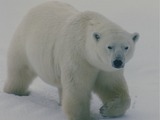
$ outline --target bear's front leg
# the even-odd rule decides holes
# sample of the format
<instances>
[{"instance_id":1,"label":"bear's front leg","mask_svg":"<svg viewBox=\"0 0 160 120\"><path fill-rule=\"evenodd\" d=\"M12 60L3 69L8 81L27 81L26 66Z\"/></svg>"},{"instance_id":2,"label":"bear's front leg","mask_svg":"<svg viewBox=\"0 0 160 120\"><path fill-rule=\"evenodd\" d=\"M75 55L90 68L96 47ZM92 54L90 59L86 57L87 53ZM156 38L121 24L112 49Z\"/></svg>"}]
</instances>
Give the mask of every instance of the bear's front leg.
<instances>
[{"instance_id":1,"label":"bear's front leg","mask_svg":"<svg viewBox=\"0 0 160 120\"><path fill-rule=\"evenodd\" d=\"M99 96L102 101L104 105L100 108L100 114L104 117L116 117L121 116L126 112L130 105L130 97L128 93L128 89L127 85L123 76L123 71L117 71L115 72L100 72L100 73L96 81L96 83L94 89L95 93Z\"/></svg>"},{"instance_id":2,"label":"bear's front leg","mask_svg":"<svg viewBox=\"0 0 160 120\"><path fill-rule=\"evenodd\" d=\"M66 114L68 118L68 120L90 120L90 110L89 112L90 104L90 92L88 91L79 90L72 87L73 88L69 87L73 90L67 90L63 91L63 96L62 105L63 109Z\"/></svg>"},{"instance_id":3,"label":"bear's front leg","mask_svg":"<svg viewBox=\"0 0 160 120\"><path fill-rule=\"evenodd\" d=\"M96 72L89 70L83 69L82 71L80 67L78 70L73 73L73 71L67 70L66 71L62 73L62 85L63 89L62 96L62 105L63 109L66 114L68 118L68 120L90 120L90 100L91 92L93 88L95 80Z\"/></svg>"}]
</instances>

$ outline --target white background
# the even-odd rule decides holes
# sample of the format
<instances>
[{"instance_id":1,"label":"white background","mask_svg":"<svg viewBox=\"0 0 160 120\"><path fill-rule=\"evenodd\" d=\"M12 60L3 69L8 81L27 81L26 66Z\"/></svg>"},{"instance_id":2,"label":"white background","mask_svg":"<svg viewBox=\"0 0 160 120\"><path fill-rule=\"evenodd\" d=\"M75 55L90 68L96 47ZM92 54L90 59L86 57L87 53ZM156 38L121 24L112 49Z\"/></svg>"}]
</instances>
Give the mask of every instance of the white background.
<instances>
[{"instance_id":1,"label":"white background","mask_svg":"<svg viewBox=\"0 0 160 120\"><path fill-rule=\"evenodd\" d=\"M78 0L58 0L63 1L72 5L76 8L81 11L89 10L91 11L95 11L102 14L108 18L121 26L125 29L130 32L140 32L140 38L137 44L135 53L134 57L127 65L125 70L125 74L129 88L132 100L132 104L130 108L125 116L118 118L113 119L116 120L159 120L159 12L159 6L158 0ZM27 12L30 8L48 0L0 0L0 120L66 120L65 116L61 108L57 103L58 99L57 90L53 87L50 86L44 83L38 78L30 88L31 90L31 95L26 97L19 97L14 95L10 95L3 93L3 86L6 76L6 60L7 50L12 37L15 30L17 26L20 22L22 18ZM101 119L106 120L111 120L109 119L103 119L99 114L98 109L102 104L98 98L94 95L93 95L91 107L92 117L97 120Z\"/></svg>"}]
</instances>

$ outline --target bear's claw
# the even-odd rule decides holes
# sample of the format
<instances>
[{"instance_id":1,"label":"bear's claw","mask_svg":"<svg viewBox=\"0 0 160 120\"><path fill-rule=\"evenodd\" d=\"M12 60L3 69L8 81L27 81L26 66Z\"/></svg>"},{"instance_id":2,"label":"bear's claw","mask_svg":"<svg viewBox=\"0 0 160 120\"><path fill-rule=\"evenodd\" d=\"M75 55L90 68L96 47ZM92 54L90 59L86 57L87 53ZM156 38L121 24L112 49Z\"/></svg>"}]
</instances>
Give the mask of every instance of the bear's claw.
<instances>
[{"instance_id":1,"label":"bear's claw","mask_svg":"<svg viewBox=\"0 0 160 120\"><path fill-rule=\"evenodd\" d=\"M108 106L103 105L99 110L101 115L104 117L108 117L106 114L108 108L106 107Z\"/></svg>"},{"instance_id":2,"label":"bear's claw","mask_svg":"<svg viewBox=\"0 0 160 120\"><path fill-rule=\"evenodd\" d=\"M125 113L128 108L130 104L130 99L127 99L123 100L119 98L117 98L113 100L104 104L99 110L100 110L100 114L104 117L117 117L121 116Z\"/></svg>"}]
</instances>

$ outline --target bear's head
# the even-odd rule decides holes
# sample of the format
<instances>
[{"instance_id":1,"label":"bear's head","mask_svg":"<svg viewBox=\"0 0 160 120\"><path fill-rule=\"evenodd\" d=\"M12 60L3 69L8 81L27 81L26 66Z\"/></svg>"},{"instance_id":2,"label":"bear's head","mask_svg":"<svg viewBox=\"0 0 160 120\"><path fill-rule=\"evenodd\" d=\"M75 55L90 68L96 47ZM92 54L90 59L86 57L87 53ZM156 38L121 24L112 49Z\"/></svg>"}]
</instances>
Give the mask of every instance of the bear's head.
<instances>
[{"instance_id":1,"label":"bear's head","mask_svg":"<svg viewBox=\"0 0 160 120\"><path fill-rule=\"evenodd\" d=\"M86 53L86 57L90 64L91 64L99 69L107 71L112 71L116 70L123 69L126 63L132 58L134 51L135 47L135 43L136 43L139 37L139 34L137 33L130 34L124 30L119 26L110 21L103 16L94 12L83 12L84 16L89 19L86 19L87 23L86 26L86 41L85 45Z\"/></svg>"}]
</instances>

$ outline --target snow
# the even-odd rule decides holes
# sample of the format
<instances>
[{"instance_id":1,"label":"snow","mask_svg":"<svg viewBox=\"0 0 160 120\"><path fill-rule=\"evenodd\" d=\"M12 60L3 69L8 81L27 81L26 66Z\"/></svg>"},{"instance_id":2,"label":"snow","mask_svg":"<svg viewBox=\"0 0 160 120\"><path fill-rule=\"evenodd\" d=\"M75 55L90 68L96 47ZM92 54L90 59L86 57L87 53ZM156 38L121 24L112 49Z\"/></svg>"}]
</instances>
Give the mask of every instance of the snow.
<instances>
[{"instance_id":1,"label":"snow","mask_svg":"<svg viewBox=\"0 0 160 120\"><path fill-rule=\"evenodd\" d=\"M137 44L135 54L133 58L127 65L125 70L125 74L129 88L132 101L131 106L126 115L119 118L114 118L114 120L159 120L159 25L159 17L158 0L123 0L119 1L115 0L82 0L78 1L74 0L58 0L60 1L64 1L74 6L81 11L88 10L96 11L104 15L108 18L117 23L123 27L127 30L131 32L140 32L140 39ZM7 0L0 0L0 120L67 120L61 108L58 104L58 99L57 89L51 86L46 84L37 78L30 88L31 92L30 96L25 96L21 97L4 93L3 91L3 87L6 77L6 61L7 51L9 44L17 25L18 25L22 18L27 12L30 8L43 2L48 0L22 0L13 0L15 1ZM99 109L102 105L102 104L95 94L93 96L91 102L91 115L94 120L113 120L110 118L102 118L99 114Z\"/></svg>"}]
</instances>

